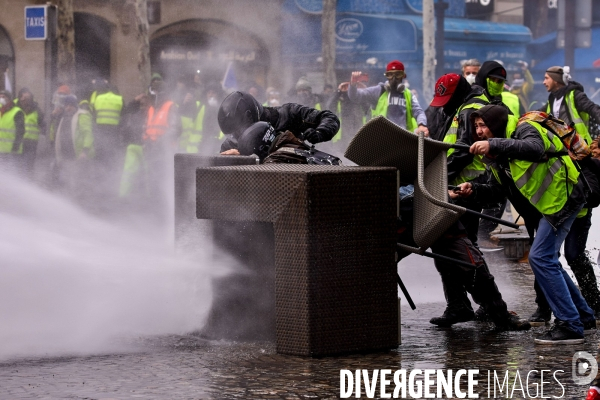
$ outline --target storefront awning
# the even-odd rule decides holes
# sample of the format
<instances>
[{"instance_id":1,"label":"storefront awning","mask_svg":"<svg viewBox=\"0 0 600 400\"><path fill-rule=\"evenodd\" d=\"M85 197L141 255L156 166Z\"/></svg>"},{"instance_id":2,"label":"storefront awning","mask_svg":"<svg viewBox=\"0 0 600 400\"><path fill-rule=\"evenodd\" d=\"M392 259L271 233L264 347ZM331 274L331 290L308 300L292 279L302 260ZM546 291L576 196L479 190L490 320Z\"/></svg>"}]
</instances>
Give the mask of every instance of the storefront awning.
<instances>
[{"instance_id":1,"label":"storefront awning","mask_svg":"<svg viewBox=\"0 0 600 400\"><path fill-rule=\"evenodd\" d=\"M422 17L418 15L387 15L352 13L337 13L336 34L336 69L341 70L366 69L382 69L391 59L399 59L406 64L419 68L422 66ZM460 69L460 60L476 58L482 61L492 59L502 60L509 70L517 68L515 61L526 58L526 46L531 40L531 34L528 28L521 25L509 24L454 18L446 18L445 23L445 68L449 71ZM282 29L282 52L284 59L297 68L316 70L320 68L319 59L321 55L321 16L302 13L284 14Z\"/></svg>"}]
</instances>

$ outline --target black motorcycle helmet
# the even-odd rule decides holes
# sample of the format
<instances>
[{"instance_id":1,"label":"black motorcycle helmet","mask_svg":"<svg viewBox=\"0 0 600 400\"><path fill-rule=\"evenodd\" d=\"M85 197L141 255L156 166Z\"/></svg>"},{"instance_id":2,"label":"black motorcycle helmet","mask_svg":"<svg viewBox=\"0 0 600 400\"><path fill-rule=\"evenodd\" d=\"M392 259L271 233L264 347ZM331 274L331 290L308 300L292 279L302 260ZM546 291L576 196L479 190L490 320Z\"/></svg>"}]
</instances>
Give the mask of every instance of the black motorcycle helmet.
<instances>
[{"instance_id":1,"label":"black motorcycle helmet","mask_svg":"<svg viewBox=\"0 0 600 400\"><path fill-rule=\"evenodd\" d=\"M255 123L243 131L238 140L238 150L241 155L249 155L256 154L262 162L267 157L269 150L275 138L275 130L269 123L262 121Z\"/></svg>"},{"instance_id":2,"label":"black motorcycle helmet","mask_svg":"<svg viewBox=\"0 0 600 400\"><path fill-rule=\"evenodd\" d=\"M228 95L222 102L218 112L218 123L220 128L223 133L232 135L236 138L240 137L246 128L259 121L261 115L263 111L263 106L251 95L242 91L237 91Z\"/></svg>"}]
</instances>

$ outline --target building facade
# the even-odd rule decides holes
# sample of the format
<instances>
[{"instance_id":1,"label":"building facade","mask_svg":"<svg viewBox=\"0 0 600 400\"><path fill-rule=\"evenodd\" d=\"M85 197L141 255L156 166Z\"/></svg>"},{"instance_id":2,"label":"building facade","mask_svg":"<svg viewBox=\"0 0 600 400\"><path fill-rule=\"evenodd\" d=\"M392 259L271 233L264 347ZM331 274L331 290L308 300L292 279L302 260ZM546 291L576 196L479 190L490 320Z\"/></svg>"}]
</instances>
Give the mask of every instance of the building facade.
<instances>
[{"instance_id":1,"label":"building facade","mask_svg":"<svg viewBox=\"0 0 600 400\"><path fill-rule=\"evenodd\" d=\"M240 0L164 0L148 2L151 23L149 35L152 71L161 73L167 81L174 83L180 76L189 76L199 71L204 81L221 81L228 67L233 71L239 85L250 82L263 86L280 83L281 74L276 67L280 64L280 0L262 0L255 2ZM132 0L73 0L75 31L75 53L76 75L69 83L80 88L88 85L93 78L104 77L128 100L145 90L142 86L138 71L138 43L135 30L135 11ZM5 71L5 79L15 92L25 86L30 88L40 103L48 96L45 92L45 42L25 40L24 11L25 6L46 4L46 1L28 0L8 0L0 15L0 70ZM3 81L0 86L7 86Z\"/></svg>"}]
</instances>

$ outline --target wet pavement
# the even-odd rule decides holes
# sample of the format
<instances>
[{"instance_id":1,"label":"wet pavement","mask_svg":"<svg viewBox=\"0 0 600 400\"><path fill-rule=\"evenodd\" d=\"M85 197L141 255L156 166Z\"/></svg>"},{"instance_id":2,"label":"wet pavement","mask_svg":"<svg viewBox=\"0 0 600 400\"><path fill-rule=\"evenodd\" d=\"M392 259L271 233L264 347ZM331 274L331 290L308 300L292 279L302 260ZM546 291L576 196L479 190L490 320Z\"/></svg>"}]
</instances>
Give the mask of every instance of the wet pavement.
<instances>
[{"instance_id":1,"label":"wet pavement","mask_svg":"<svg viewBox=\"0 0 600 400\"><path fill-rule=\"evenodd\" d=\"M565 370L555 375L564 387L564 392L552 377L545 376L544 396L554 396L570 399L584 399L588 386L576 386L571 379L571 360L576 351L595 353L599 341L596 333L586 336L586 344L577 346L535 346L532 339L545 329L537 328L529 332L495 332L492 324L471 322L444 329L437 328L429 324L429 318L442 314L444 306L439 278L430 260L411 256L400 265L400 272L417 305L417 310L412 311L403 300L402 319L402 344L396 349L380 353L316 359L280 355L275 353L274 344L267 342L240 343L225 341L208 341L194 335L143 337L127 341L128 350L96 355L17 359L0 361L0 399L131 399L136 398L159 399L332 399L340 397L340 369L392 369L479 369L477 390L481 398L488 398L487 370L494 371L502 378L509 371L511 387L518 373L522 380L524 389L529 388L529 395L517 388L511 398L535 397L536 385L540 380L539 373L531 373L527 385L526 377L530 370ZM532 282L533 278L528 265L504 261L499 253L489 253L487 259L510 309L526 317L534 311Z\"/></svg>"}]
</instances>

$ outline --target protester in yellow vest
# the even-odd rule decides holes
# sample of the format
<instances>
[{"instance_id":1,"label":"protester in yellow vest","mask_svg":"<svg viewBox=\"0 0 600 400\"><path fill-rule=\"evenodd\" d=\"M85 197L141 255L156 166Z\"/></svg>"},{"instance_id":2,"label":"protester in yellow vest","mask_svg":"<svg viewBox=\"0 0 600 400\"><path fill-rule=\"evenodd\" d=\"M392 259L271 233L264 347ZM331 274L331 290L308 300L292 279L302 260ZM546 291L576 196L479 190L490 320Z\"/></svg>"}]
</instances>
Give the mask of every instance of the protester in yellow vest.
<instances>
[{"instance_id":1,"label":"protester in yellow vest","mask_svg":"<svg viewBox=\"0 0 600 400\"><path fill-rule=\"evenodd\" d=\"M146 175L145 167L143 143L143 137L145 133L145 126L147 122L148 110L151 104L151 98L148 92L137 96L124 108L123 117L123 127L126 149L126 154L120 181L119 193L119 197L123 198L127 197L133 201L138 198L147 195L145 173Z\"/></svg>"},{"instance_id":2,"label":"protester in yellow vest","mask_svg":"<svg viewBox=\"0 0 600 400\"><path fill-rule=\"evenodd\" d=\"M73 195L81 195L88 189L81 186L89 179L89 169L84 169L82 163L94 157L94 142L92 117L89 111L79 107L77 99L74 95L68 95L63 99L64 111L56 129L56 138L54 143L56 158L56 166L60 185L67 190Z\"/></svg>"},{"instance_id":3,"label":"protester in yellow vest","mask_svg":"<svg viewBox=\"0 0 600 400\"><path fill-rule=\"evenodd\" d=\"M200 101L204 106L204 117L202 125L202 142L200 148L199 153L203 155L214 155L220 152L221 145L225 137L220 128L218 122L218 115L219 107L225 96L225 94L220 83L215 81L206 83L203 95Z\"/></svg>"},{"instance_id":4,"label":"protester in yellow vest","mask_svg":"<svg viewBox=\"0 0 600 400\"><path fill-rule=\"evenodd\" d=\"M520 65L521 71L513 73L513 77L509 91L519 97L520 110L519 114L524 114L530 110L530 101L529 96L534 88L534 80L528 68L527 62L520 60L516 63Z\"/></svg>"},{"instance_id":5,"label":"protester in yellow vest","mask_svg":"<svg viewBox=\"0 0 600 400\"><path fill-rule=\"evenodd\" d=\"M0 91L0 161L5 168L9 168L16 173L21 173L23 168L22 163L22 141L25 134L25 120L23 111L13 103L11 93L7 91Z\"/></svg>"},{"instance_id":6,"label":"protester in yellow vest","mask_svg":"<svg viewBox=\"0 0 600 400\"><path fill-rule=\"evenodd\" d=\"M368 105L351 102L348 96L348 89L351 82L344 82L338 85L337 91L333 94L325 105L325 109L334 112L340 121L340 128L335 136L331 139L332 147L332 153L336 155L343 155L350 142L356 133L366 122L366 116L369 110ZM359 82L358 87L363 89L367 86Z\"/></svg>"},{"instance_id":7,"label":"protester in yellow vest","mask_svg":"<svg viewBox=\"0 0 600 400\"><path fill-rule=\"evenodd\" d=\"M18 97L14 102L24 111L25 121L25 133L22 148L24 160L24 166L26 173L30 178L33 177L37 148L40 134L45 134L45 127L44 114L40 109L37 102L35 102L33 93L27 88L22 88L19 92Z\"/></svg>"},{"instance_id":8,"label":"protester in yellow vest","mask_svg":"<svg viewBox=\"0 0 600 400\"><path fill-rule=\"evenodd\" d=\"M442 75L436 82L433 99L429 107L438 107L442 109L446 119L444 123L439 124L439 130L446 133L430 132L434 136L444 138L444 142L451 144L459 143L465 145L470 145L478 139L470 120L470 114L489 103L488 99L483 88L477 85L471 85L466 78L454 73ZM475 315L467 294L467 289L459 278L459 274L453 271L444 263L436 260L435 265L441 277L447 304L446 308L442 316L430 319L430 323L441 326L448 326L455 323L468 321L474 319ZM448 182L452 185L457 185L466 181L487 181L484 165L479 157L474 156L466 151L450 149L448 153ZM477 246L479 218L465 213L460 221L464 228L471 243ZM482 209L480 204L464 202L460 205L478 212ZM477 303L481 304L480 299L474 298Z\"/></svg>"},{"instance_id":9,"label":"protester in yellow vest","mask_svg":"<svg viewBox=\"0 0 600 400\"><path fill-rule=\"evenodd\" d=\"M194 101L193 97L189 92L184 99L183 103L180 107L181 117L182 132L179 140L178 151L184 153L191 153L195 154L199 152L203 136L202 136L204 117L206 109L206 106L200 103L200 101Z\"/></svg>"},{"instance_id":10,"label":"protester in yellow vest","mask_svg":"<svg viewBox=\"0 0 600 400\"><path fill-rule=\"evenodd\" d=\"M317 107L317 104L319 104L319 99L312 91L312 86L306 76L301 76L298 80L295 86L294 91L290 91L290 96L287 102L300 104L304 106L313 108L321 110L321 106Z\"/></svg>"},{"instance_id":11,"label":"protester in yellow vest","mask_svg":"<svg viewBox=\"0 0 600 400\"><path fill-rule=\"evenodd\" d=\"M107 80L101 78L94 80L95 91L90 100L90 108L95 121L94 132L97 161L102 164L104 168L113 168L122 163L124 150L122 133L120 129L121 115L123 107L123 97L110 88Z\"/></svg>"},{"instance_id":12,"label":"protester in yellow vest","mask_svg":"<svg viewBox=\"0 0 600 400\"><path fill-rule=\"evenodd\" d=\"M481 140L474 143L470 150L472 154L482 155L493 175L487 185L467 182L460 185L460 195L466 197L474 196L476 200L485 201L496 198L503 193L507 195L513 206L525 218L530 236L536 230L528 259L534 274L556 317L553 328L534 341L538 344L580 344L584 342L583 329L595 326L594 313L559 262L559 250L573 223L585 203L585 190L577 169L559 138L539 123L533 121L524 116L520 121L514 133L506 137L506 124L508 120L508 109L499 105L488 105L473 113L471 117L476 127L476 131Z\"/></svg>"},{"instance_id":13,"label":"protester in yellow vest","mask_svg":"<svg viewBox=\"0 0 600 400\"><path fill-rule=\"evenodd\" d=\"M576 130L590 146L591 140L587 125L590 114L600 122L600 107L589 99L584 92L583 86L571 79L568 67L553 66L546 70L543 83L550 95L547 104L543 107L542 111L549 113L569 124L573 123ZM598 288L593 265L586 250L587 240L592 222L592 209L587 209L586 215L580 215L573 223L569 233L566 237L564 247L564 255L578 282L581 291L588 304L595 312L597 317L600 318L600 292ZM549 321L551 317L550 307L539 289L536 298L539 307L529 321L542 322Z\"/></svg>"},{"instance_id":14,"label":"protester in yellow vest","mask_svg":"<svg viewBox=\"0 0 600 400\"><path fill-rule=\"evenodd\" d=\"M502 103L507 106L514 116L519 117L521 114L520 110L519 97L509 91L510 87L506 84L504 86L504 90L501 95L502 99Z\"/></svg>"},{"instance_id":15,"label":"protester in yellow vest","mask_svg":"<svg viewBox=\"0 0 600 400\"><path fill-rule=\"evenodd\" d=\"M404 64L397 60L394 60L388 63L384 76L388 79L386 83L381 82L377 85L363 89L358 89L357 84L360 80L363 73L359 71L352 72L350 86L348 90L348 96L351 101L360 104L368 104L371 108L373 117L381 115L400 126L412 132L417 131L423 131L428 135L427 121L426 116L417 99L411 91L405 87L403 81L406 76Z\"/></svg>"}]
</instances>

